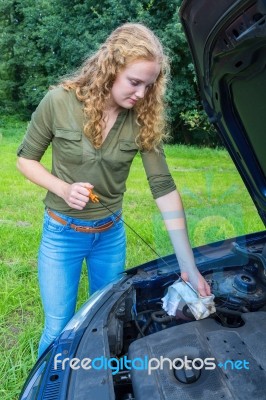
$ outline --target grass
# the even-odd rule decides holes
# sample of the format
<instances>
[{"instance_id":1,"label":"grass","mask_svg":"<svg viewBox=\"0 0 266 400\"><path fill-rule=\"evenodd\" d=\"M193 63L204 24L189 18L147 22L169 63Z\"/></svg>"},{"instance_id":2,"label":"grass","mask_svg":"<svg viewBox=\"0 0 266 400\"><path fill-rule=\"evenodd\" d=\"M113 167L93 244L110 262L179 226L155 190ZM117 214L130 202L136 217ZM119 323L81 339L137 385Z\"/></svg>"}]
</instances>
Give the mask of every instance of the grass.
<instances>
[{"instance_id":1,"label":"grass","mask_svg":"<svg viewBox=\"0 0 266 400\"><path fill-rule=\"evenodd\" d=\"M1 174L0 189L0 292L0 343L2 356L0 362L0 400L16 400L29 371L35 362L38 343L42 328L43 318L37 281L36 259L41 232L44 190L34 185L19 174L15 167L16 159L16 150L21 140L26 124L14 118L4 120L0 126L0 170ZM187 215L189 234L193 246L265 229L243 183L226 150L202 149L174 145L165 147L169 167L182 197ZM136 156L127 184L124 205L124 219L131 226L152 246L162 255L173 253L172 248L155 204L151 196L140 157ZM151 250L127 227L128 244L126 268L130 268L156 257ZM86 300L87 286L85 267L82 274L79 294L78 307ZM50 165L51 156L48 151L43 160L46 165Z\"/></svg>"}]
</instances>

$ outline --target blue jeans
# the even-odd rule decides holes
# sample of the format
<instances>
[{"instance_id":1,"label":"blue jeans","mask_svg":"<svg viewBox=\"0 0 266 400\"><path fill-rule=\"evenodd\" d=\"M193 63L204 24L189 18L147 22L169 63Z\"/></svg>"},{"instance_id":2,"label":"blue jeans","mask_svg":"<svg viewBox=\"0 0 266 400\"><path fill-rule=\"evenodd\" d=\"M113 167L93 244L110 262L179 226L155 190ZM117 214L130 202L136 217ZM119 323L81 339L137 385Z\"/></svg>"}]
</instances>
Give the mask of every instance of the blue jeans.
<instances>
[{"instance_id":1,"label":"blue jeans","mask_svg":"<svg viewBox=\"0 0 266 400\"><path fill-rule=\"evenodd\" d=\"M45 316L45 327L40 341L38 354L41 355L50 344L59 334L75 313L77 295L83 260L85 259L88 271L89 285L89 295L102 288L116 278L124 271L126 247L126 242L124 225L121 220L115 221L113 226L104 232L96 233L88 233L78 232L70 228L69 224L95 227L116 219L114 215L100 220L86 221L65 216L55 211L53 212L68 222L66 226L51 218L45 210L42 240L40 245L38 263L38 270L40 290Z\"/></svg>"}]
</instances>

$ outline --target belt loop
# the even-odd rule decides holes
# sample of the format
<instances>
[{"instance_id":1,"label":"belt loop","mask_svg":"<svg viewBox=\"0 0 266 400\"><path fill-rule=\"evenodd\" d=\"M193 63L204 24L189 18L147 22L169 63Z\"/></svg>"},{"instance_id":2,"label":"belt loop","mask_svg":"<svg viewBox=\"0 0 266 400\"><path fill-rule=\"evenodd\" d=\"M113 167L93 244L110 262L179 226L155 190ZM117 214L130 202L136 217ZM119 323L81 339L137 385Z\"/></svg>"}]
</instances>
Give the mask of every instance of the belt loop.
<instances>
[{"instance_id":1,"label":"belt loop","mask_svg":"<svg viewBox=\"0 0 266 400\"><path fill-rule=\"evenodd\" d=\"M122 210L120 210L116 213L113 213L112 216L113 223L115 223L115 224L121 219L122 215Z\"/></svg>"},{"instance_id":2,"label":"belt loop","mask_svg":"<svg viewBox=\"0 0 266 400\"><path fill-rule=\"evenodd\" d=\"M67 227L71 229L71 226L73 218L71 217L67 217L66 222L67 220Z\"/></svg>"}]
</instances>

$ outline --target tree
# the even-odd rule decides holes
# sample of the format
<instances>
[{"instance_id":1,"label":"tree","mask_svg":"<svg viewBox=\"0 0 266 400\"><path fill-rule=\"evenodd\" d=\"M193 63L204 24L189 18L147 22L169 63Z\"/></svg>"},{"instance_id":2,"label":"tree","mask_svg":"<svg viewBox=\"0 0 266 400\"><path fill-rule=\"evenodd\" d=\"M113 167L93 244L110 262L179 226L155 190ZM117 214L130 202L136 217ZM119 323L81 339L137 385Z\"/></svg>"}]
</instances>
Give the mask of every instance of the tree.
<instances>
[{"instance_id":1,"label":"tree","mask_svg":"<svg viewBox=\"0 0 266 400\"><path fill-rule=\"evenodd\" d=\"M28 118L46 91L49 85L53 84L63 75L79 66L86 57L97 49L113 29L125 22L142 22L151 28L161 39L171 60L172 77L167 96L169 118L175 141L192 143L194 139L193 131L195 126L202 125L206 128L206 118L201 108L189 49L180 23L178 14L181 0L162 0L158 1L152 0L96 0L0 0L0 25L2 32L0 39L0 46L3 57L0 66L0 90L1 98L7 99L12 107L23 111ZM0 108L6 107L6 103L0 102Z\"/></svg>"}]
</instances>

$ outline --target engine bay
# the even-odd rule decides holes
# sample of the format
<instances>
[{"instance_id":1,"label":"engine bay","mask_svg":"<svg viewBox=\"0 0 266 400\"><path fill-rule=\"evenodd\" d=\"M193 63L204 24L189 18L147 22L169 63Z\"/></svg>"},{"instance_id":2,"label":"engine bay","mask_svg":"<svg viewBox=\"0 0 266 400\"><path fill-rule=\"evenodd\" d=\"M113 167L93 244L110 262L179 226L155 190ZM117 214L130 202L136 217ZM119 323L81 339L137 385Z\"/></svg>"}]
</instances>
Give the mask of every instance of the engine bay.
<instances>
[{"instance_id":1,"label":"engine bay","mask_svg":"<svg viewBox=\"0 0 266 400\"><path fill-rule=\"evenodd\" d=\"M178 278L174 265L169 267L140 269L131 279L132 285L126 296L121 299L109 315L108 324L108 336L110 356L120 360L126 357L131 362L135 360L165 358L171 360L178 359L179 364L185 358L192 362L196 359L193 368L170 368L167 363L156 370L148 372L142 368L128 368L123 365L113 377L116 400L140 400L149 398L158 399L186 398L190 399L222 398L226 399L235 398L243 399L250 398L250 387L256 387L255 399L263 399L266 362L264 340L266 326L266 246L256 246L242 247L232 242L230 257L225 257L211 261L203 274L210 285L215 298L216 312L206 319L196 321L188 307L184 306L182 310L178 310L175 316L169 316L162 308L162 297L166 294L167 290ZM215 369L209 371L203 368L197 368L198 360L207 359L215 361ZM249 367L240 372L234 370L236 360L242 366L247 362ZM231 363L227 369L218 366ZM232 393L240 393L236 398Z\"/></svg>"}]
</instances>

